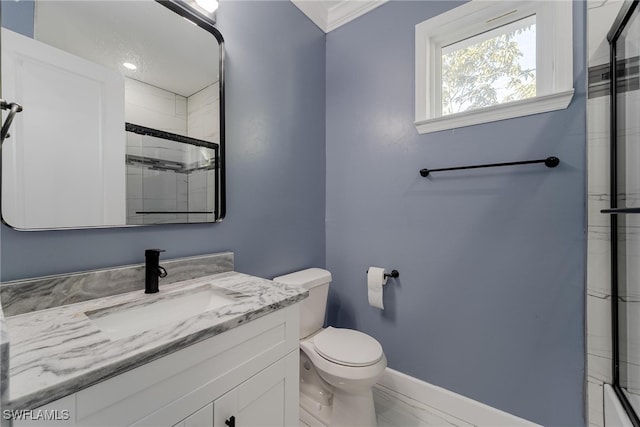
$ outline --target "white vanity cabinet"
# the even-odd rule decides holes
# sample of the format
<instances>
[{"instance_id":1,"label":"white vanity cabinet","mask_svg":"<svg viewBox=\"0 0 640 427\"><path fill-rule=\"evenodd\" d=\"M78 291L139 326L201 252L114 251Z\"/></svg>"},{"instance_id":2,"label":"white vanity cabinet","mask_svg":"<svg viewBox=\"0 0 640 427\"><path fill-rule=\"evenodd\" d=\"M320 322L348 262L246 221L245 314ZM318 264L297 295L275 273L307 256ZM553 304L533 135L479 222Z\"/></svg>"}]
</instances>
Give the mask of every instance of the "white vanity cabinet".
<instances>
[{"instance_id":1,"label":"white vanity cabinet","mask_svg":"<svg viewBox=\"0 0 640 427\"><path fill-rule=\"evenodd\" d=\"M298 348L299 320L299 304L294 304L210 338L161 357L37 409L57 410L58 415L64 410L69 410L69 419L46 425L79 426L177 426L182 427L207 426L226 427L232 424L231 416L237 427L250 426L298 426L299 352ZM40 421L14 421L14 426L45 425Z\"/></svg>"},{"instance_id":2,"label":"white vanity cabinet","mask_svg":"<svg viewBox=\"0 0 640 427\"><path fill-rule=\"evenodd\" d=\"M213 427L223 427L233 424L237 426L272 426L297 425L297 412L294 419L287 419L287 414L284 409L294 401L297 405L297 396L286 394L293 392L298 393L297 382L294 387L288 387L287 383L291 378L299 376L298 362L299 352L295 351L284 358L227 393L213 402ZM192 425L187 423L185 427ZM229 421L234 417L233 422Z\"/></svg>"},{"instance_id":3,"label":"white vanity cabinet","mask_svg":"<svg viewBox=\"0 0 640 427\"><path fill-rule=\"evenodd\" d=\"M288 400L296 397L287 395L291 388L287 381L292 381L298 370L298 352L293 352L223 395L177 424L173 427L188 427L269 426L282 426L295 424L297 417L290 422L286 418L286 411Z\"/></svg>"}]
</instances>

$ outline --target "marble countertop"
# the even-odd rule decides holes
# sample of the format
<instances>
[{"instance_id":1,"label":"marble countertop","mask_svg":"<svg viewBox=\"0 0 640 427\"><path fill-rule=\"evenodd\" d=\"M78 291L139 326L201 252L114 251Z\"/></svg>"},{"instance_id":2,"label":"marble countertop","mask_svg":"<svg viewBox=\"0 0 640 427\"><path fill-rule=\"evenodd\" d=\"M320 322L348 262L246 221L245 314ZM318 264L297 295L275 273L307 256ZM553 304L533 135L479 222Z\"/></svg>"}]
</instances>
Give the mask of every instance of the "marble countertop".
<instances>
[{"instance_id":1,"label":"marble countertop","mask_svg":"<svg viewBox=\"0 0 640 427\"><path fill-rule=\"evenodd\" d=\"M9 385L8 409L33 409L106 379L202 340L209 338L264 315L302 300L308 296L308 291L237 272L227 272L161 286L158 294L147 295L141 290L4 318L10 341ZM95 318L117 309L123 305L144 307L180 295L197 292L211 285L222 289L223 294L235 301L227 305L177 321L159 320L157 327L122 338L104 332L85 313Z\"/></svg>"}]
</instances>

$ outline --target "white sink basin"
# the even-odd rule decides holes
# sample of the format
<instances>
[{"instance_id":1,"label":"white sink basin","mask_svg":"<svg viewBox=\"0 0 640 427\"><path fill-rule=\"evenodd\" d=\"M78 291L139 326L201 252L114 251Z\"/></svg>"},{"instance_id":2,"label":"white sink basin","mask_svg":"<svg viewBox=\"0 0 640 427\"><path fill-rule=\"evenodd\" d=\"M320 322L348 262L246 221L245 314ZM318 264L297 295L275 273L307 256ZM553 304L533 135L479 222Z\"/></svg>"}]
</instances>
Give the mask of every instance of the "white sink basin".
<instances>
[{"instance_id":1,"label":"white sink basin","mask_svg":"<svg viewBox=\"0 0 640 427\"><path fill-rule=\"evenodd\" d=\"M247 295L223 289L208 284L191 290L150 296L131 303L122 304L85 313L98 328L114 340L130 336L165 325L178 323L196 315L232 304L236 303L243 299L247 298Z\"/></svg>"}]
</instances>

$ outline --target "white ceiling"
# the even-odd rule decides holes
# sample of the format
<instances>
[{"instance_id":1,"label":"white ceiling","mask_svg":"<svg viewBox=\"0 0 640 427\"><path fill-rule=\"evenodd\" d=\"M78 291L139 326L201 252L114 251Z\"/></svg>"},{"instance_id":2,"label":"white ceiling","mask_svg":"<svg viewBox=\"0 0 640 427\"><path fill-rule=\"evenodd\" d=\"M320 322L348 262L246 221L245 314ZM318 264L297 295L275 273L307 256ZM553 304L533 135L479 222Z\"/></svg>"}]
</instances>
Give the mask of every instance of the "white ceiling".
<instances>
[{"instance_id":1,"label":"white ceiling","mask_svg":"<svg viewBox=\"0 0 640 427\"><path fill-rule=\"evenodd\" d=\"M383 4L389 0L290 0L320 28L327 33L344 24L366 13Z\"/></svg>"},{"instance_id":2,"label":"white ceiling","mask_svg":"<svg viewBox=\"0 0 640 427\"><path fill-rule=\"evenodd\" d=\"M129 77L186 96L193 94L217 80L218 60L217 42L210 34L180 18L174 13L152 1L128 2L125 7L113 7L113 1L72 2L68 1L36 1L35 37L39 40L120 72ZM383 4L389 0L290 0L326 33L362 15ZM139 68L135 71L126 70L121 64L126 61L135 63ZM172 52L172 56L167 56L167 52ZM204 56L199 52L208 52Z\"/></svg>"},{"instance_id":3,"label":"white ceiling","mask_svg":"<svg viewBox=\"0 0 640 427\"><path fill-rule=\"evenodd\" d=\"M130 78L188 97L218 80L218 43L214 36L184 19L158 3L151 1L127 2L125 7L113 1L37 1L35 13L35 39L117 71ZM131 62L138 66L138 70L130 71L122 66L123 62Z\"/></svg>"}]
</instances>

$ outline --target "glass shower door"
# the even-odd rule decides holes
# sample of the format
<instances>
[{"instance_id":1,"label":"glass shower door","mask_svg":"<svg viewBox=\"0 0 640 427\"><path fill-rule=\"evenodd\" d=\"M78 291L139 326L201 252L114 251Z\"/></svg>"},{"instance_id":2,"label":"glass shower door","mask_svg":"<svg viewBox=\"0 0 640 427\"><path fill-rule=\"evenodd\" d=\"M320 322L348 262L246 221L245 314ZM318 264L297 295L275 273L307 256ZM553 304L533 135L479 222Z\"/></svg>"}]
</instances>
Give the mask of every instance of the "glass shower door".
<instances>
[{"instance_id":1,"label":"glass shower door","mask_svg":"<svg viewBox=\"0 0 640 427\"><path fill-rule=\"evenodd\" d=\"M640 54L640 22L637 1L624 8L609 36L611 47L611 120L611 188L612 272L612 317L614 340L614 387L634 424L640 425L637 414L640 414L640 188L640 81L639 76Z\"/></svg>"}]
</instances>

